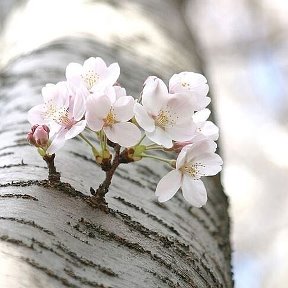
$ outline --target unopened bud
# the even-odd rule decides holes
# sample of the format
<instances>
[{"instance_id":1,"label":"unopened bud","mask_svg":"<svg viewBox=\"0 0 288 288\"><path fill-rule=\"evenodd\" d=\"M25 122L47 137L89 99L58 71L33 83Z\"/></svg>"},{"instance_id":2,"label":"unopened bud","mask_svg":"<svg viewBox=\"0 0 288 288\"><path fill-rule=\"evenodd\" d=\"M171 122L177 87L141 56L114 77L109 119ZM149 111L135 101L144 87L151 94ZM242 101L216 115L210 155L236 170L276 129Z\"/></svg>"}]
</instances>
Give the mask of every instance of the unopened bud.
<instances>
[{"instance_id":1,"label":"unopened bud","mask_svg":"<svg viewBox=\"0 0 288 288\"><path fill-rule=\"evenodd\" d=\"M31 129L31 130L27 135L27 139L30 144L35 146L37 147L41 147L43 148L47 146L49 139L49 134L50 130L48 126L44 125L34 125Z\"/></svg>"}]
</instances>

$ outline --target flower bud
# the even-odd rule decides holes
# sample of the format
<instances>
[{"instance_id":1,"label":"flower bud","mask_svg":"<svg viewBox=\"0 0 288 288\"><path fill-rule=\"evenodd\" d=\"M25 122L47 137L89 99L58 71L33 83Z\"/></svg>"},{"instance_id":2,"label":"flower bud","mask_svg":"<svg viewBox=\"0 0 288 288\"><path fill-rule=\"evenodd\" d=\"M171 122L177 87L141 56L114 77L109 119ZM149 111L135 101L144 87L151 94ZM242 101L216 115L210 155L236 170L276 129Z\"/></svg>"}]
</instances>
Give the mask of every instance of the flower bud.
<instances>
[{"instance_id":1,"label":"flower bud","mask_svg":"<svg viewBox=\"0 0 288 288\"><path fill-rule=\"evenodd\" d=\"M37 147L41 147L43 148L47 146L49 139L49 134L50 130L48 126L44 125L34 125L31 129L31 130L27 135L27 139L30 144L35 146Z\"/></svg>"}]
</instances>

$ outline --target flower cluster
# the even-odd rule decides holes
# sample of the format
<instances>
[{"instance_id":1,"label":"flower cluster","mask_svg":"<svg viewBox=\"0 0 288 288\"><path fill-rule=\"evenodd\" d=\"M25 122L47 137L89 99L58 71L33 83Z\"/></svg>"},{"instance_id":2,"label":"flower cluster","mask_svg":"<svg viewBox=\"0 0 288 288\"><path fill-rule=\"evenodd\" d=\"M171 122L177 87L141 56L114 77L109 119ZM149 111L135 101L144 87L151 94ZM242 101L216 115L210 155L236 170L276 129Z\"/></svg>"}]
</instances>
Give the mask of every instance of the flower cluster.
<instances>
[{"instance_id":1,"label":"flower cluster","mask_svg":"<svg viewBox=\"0 0 288 288\"><path fill-rule=\"evenodd\" d=\"M207 120L211 112L206 108L211 100L207 95L209 89L206 78L201 74L190 72L182 72L172 76L167 87L162 80L154 76L148 77L144 84L142 93L138 100L126 94L126 90L117 83L120 73L120 67L116 62L109 66L100 58L91 57L85 61L83 65L71 62L66 69L66 80L55 84L48 84L42 88L43 103L32 108L28 113L28 120L33 126L27 137L28 141L37 148L41 156L46 156L45 161L58 150L71 138L78 136L89 145L95 158L95 162L106 172L106 178L102 185L97 189L96 194L104 196L107 191L116 168L122 163L127 163L137 161L147 157L166 162L171 166L172 170L161 179L156 189L156 195L161 203L168 200L181 188L185 199L193 206L200 207L207 202L207 192L200 177L214 175L221 170L222 160L215 152L217 146L215 142L219 137L218 126ZM157 150L161 150L177 156L177 160L163 159L152 153ZM97 138L87 137L87 133ZM151 143L145 144L147 139Z\"/></svg>"}]
</instances>

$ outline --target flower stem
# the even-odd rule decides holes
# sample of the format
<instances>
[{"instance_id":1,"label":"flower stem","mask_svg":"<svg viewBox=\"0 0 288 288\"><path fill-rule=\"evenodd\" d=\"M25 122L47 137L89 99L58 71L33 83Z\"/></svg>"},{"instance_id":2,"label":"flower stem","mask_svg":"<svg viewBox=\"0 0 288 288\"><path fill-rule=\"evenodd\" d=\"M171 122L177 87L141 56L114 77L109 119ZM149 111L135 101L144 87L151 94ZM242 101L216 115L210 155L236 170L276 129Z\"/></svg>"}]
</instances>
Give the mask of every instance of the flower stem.
<instances>
[{"instance_id":1,"label":"flower stem","mask_svg":"<svg viewBox=\"0 0 288 288\"><path fill-rule=\"evenodd\" d=\"M61 183L60 182L60 176L61 176L59 172L57 172L54 162L55 156L55 154L49 155L50 154L46 154L43 156L43 160L46 162L48 169L48 179L49 183L53 185Z\"/></svg>"},{"instance_id":2,"label":"flower stem","mask_svg":"<svg viewBox=\"0 0 288 288\"><path fill-rule=\"evenodd\" d=\"M120 163L120 152L121 146L117 143L114 148L115 152L114 158L111 167L107 172L106 170L106 176L104 181L100 185L96 191L95 196L94 194L91 198L91 202L97 206L98 208L107 212L108 210L107 203L105 199L105 196L109 189L110 183L111 185L112 178L116 170Z\"/></svg>"},{"instance_id":3,"label":"flower stem","mask_svg":"<svg viewBox=\"0 0 288 288\"><path fill-rule=\"evenodd\" d=\"M93 150L98 152L94 145L81 133L80 132L79 137L87 143Z\"/></svg>"},{"instance_id":4,"label":"flower stem","mask_svg":"<svg viewBox=\"0 0 288 288\"><path fill-rule=\"evenodd\" d=\"M171 164L174 160L167 159L156 156L155 155L147 154L142 153L141 157L142 156L143 157L150 158L165 162L171 165Z\"/></svg>"},{"instance_id":5,"label":"flower stem","mask_svg":"<svg viewBox=\"0 0 288 288\"><path fill-rule=\"evenodd\" d=\"M145 139L146 135L147 134L144 134L139 141L135 146L136 146L140 145L143 140Z\"/></svg>"}]
</instances>

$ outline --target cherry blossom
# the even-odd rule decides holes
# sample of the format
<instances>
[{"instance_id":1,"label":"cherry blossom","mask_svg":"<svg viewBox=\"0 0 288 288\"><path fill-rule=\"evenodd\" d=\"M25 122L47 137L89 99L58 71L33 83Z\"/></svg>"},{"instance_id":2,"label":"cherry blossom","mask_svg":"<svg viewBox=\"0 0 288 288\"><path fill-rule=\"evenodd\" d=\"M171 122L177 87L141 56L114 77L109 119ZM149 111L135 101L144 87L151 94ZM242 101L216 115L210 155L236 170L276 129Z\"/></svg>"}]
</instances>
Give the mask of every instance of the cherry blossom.
<instances>
[{"instance_id":1,"label":"cherry blossom","mask_svg":"<svg viewBox=\"0 0 288 288\"><path fill-rule=\"evenodd\" d=\"M91 57L85 61L83 65L76 63L71 63L67 66L66 71L66 77L71 86L79 88L79 87L84 86L91 92L99 91L102 92L108 87L112 86L116 82L119 77L120 73L120 68L118 63L114 63L107 67L106 63L104 62L102 58L98 57Z\"/></svg>"},{"instance_id":2,"label":"cherry blossom","mask_svg":"<svg viewBox=\"0 0 288 288\"><path fill-rule=\"evenodd\" d=\"M53 84L48 84L42 88L42 93L44 101L44 104L37 105L30 109L28 113L28 119L31 124L47 124L50 128L52 136L52 142L47 150L47 153L51 154L63 146L66 140L73 138L84 130L86 125L86 120L82 120L85 112L85 96L80 92L73 94L66 82L60 82L55 85Z\"/></svg>"},{"instance_id":3,"label":"cherry blossom","mask_svg":"<svg viewBox=\"0 0 288 288\"><path fill-rule=\"evenodd\" d=\"M196 111L204 109L211 101L211 97L206 97L209 91L209 87L207 83L207 79L201 74L192 72L182 72L178 74L174 74L171 78L169 82L169 93L184 93L189 94L193 102Z\"/></svg>"},{"instance_id":4,"label":"cherry blossom","mask_svg":"<svg viewBox=\"0 0 288 288\"><path fill-rule=\"evenodd\" d=\"M88 127L94 131L98 131L103 130L109 140L124 147L131 147L138 143L141 137L141 133L138 127L134 124L128 121L134 116L133 109L135 101L132 96L126 96L126 92L125 89L118 86L114 86L107 89L103 95L92 94L88 97L86 117Z\"/></svg>"},{"instance_id":5,"label":"cherry blossom","mask_svg":"<svg viewBox=\"0 0 288 288\"><path fill-rule=\"evenodd\" d=\"M140 103L136 103L134 109L135 117L138 123L145 131L147 137L152 141L167 148L171 148L173 145L172 140L181 141L185 141L191 139L195 132L196 127L192 119L192 114L194 110L193 104L189 95L181 94L169 94L166 86L162 80L156 77L149 76L145 83L142 95L142 106Z\"/></svg>"},{"instance_id":6,"label":"cherry blossom","mask_svg":"<svg viewBox=\"0 0 288 288\"><path fill-rule=\"evenodd\" d=\"M35 146L38 147L46 147L48 143L49 139L49 134L50 130L48 126L44 125L34 125L31 129L31 130L27 135L27 139L30 144Z\"/></svg>"},{"instance_id":7,"label":"cherry blossom","mask_svg":"<svg viewBox=\"0 0 288 288\"><path fill-rule=\"evenodd\" d=\"M221 171L223 162L220 156L215 153L216 147L216 143L208 139L202 140L186 146L182 150L178 156L176 163L176 168L171 171L161 179L157 186L155 193L159 202L164 202L172 198L179 189L181 187L184 199L192 205L196 207L201 207L207 202L207 193L204 184L200 178L203 176L211 176L216 174Z\"/></svg>"}]
</instances>

